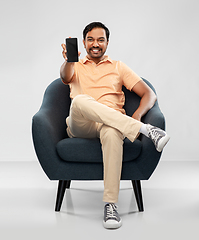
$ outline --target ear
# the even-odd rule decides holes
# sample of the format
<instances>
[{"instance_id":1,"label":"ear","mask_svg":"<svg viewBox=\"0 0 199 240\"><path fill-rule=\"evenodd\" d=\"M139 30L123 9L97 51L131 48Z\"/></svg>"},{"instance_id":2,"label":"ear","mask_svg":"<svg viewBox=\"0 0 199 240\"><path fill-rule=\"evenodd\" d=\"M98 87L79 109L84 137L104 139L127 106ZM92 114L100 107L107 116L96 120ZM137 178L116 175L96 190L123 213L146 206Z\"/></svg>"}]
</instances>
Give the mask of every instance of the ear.
<instances>
[{"instance_id":1,"label":"ear","mask_svg":"<svg viewBox=\"0 0 199 240\"><path fill-rule=\"evenodd\" d=\"M86 48L85 41L83 38L83 42L84 48Z\"/></svg>"}]
</instances>

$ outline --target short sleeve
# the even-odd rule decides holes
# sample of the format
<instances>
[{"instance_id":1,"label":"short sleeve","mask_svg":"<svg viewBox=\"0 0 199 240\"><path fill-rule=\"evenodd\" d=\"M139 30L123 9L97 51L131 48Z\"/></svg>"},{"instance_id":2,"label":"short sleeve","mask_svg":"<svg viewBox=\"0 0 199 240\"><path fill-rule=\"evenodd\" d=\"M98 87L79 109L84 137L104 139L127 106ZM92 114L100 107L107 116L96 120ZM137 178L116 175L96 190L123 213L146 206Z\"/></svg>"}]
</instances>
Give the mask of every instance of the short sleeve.
<instances>
[{"instance_id":1,"label":"short sleeve","mask_svg":"<svg viewBox=\"0 0 199 240\"><path fill-rule=\"evenodd\" d=\"M123 62L119 61L119 68L120 74L122 81L123 85L129 90L131 91L132 89L141 79L134 71L125 64Z\"/></svg>"}]
</instances>

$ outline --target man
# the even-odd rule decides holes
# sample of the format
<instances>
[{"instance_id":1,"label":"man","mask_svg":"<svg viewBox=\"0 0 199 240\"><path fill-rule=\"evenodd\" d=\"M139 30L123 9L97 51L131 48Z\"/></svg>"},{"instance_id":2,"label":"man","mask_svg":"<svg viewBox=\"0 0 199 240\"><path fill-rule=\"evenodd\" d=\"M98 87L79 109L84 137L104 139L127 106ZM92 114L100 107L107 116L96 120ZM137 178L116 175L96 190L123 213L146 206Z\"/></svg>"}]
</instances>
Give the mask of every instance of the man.
<instances>
[{"instance_id":1,"label":"man","mask_svg":"<svg viewBox=\"0 0 199 240\"><path fill-rule=\"evenodd\" d=\"M60 70L60 74L62 81L70 86L70 96L72 100L69 117L66 119L67 127L67 132L69 137L92 138L99 137L102 145L104 172L104 193L103 200L105 203L103 224L105 228L118 228L122 225L122 221L117 211L117 207L115 204L118 200L119 188L123 155L123 140L126 137L133 142L140 133L144 134L154 142L157 151L161 151L169 140L169 136L162 130L150 125L141 123L141 119L154 104L156 100L156 96L152 90L147 86L142 79L123 63L119 61L114 61L105 55L106 50L109 43L109 37L110 33L107 27L103 24L99 22L93 22L85 27L83 34L83 43L88 56L76 63L67 62L66 45L62 44L63 51L62 53L65 60ZM135 92L141 99L139 107L134 113L132 117L127 116L123 108L125 99L122 90L122 84L128 89Z\"/></svg>"}]
</instances>

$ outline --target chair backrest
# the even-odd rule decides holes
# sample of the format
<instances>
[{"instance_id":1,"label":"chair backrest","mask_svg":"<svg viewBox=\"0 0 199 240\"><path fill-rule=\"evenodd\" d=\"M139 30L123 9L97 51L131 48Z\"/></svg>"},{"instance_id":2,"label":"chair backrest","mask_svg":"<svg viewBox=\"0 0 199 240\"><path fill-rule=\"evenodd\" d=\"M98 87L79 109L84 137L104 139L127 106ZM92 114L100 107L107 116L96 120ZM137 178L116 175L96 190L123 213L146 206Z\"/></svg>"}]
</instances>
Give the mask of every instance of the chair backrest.
<instances>
[{"instance_id":1,"label":"chair backrest","mask_svg":"<svg viewBox=\"0 0 199 240\"><path fill-rule=\"evenodd\" d=\"M43 100L41 107L42 109L47 108L45 109L51 108L52 110L52 108L56 109L57 115L64 117L64 118L69 115L70 105L71 101L70 96L70 90L68 85L63 84L60 78L59 78L55 80L46 88L44 95Z\"/></svg>"},{"instance_id":2,"label":"chair backrest","mask_svg":"<svg viewBox=\"0 0 199 240\"><path fill-rule=\"evenodd\" d=\"M59 115L62 115L64 118L69 115L70 103L71 103L70 96L70 90L68 85L64 85L61 81L61 79L59 78L51 83L47 88L45 92L43 101L42 106L44 108L49 108L53 106L51 105L56 105L56 109L58 107L57 111L59 111ZM140 97L136 94L135 93L128 90L123 86L122 90L124 91L125 97L125 103L124 108L127 114L127 115L132 116L134 112L138 107L140 102ZM149 82L145 79L143 79L149 86L155 93L155 90L151 83Z\"/></svg>"}]
</instances>

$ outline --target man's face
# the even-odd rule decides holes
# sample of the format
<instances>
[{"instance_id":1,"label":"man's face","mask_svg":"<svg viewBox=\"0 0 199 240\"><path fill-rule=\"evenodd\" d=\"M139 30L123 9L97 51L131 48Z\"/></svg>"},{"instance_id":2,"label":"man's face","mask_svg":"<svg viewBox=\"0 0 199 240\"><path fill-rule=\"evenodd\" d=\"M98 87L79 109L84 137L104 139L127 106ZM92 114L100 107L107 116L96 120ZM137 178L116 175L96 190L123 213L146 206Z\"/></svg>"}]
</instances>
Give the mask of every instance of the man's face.
<instances>
[{"instance_id":1,"label":"man's face","mask_svg":"<svg viewBox=\"0 0 199 240\"><path fill-rule=\"evenodd\" d=\"M104 29L102 28L95 28L88 32L85 39L84 41L83 39L83 43L90 59L96 62L98 62L102 60L107 48L108 44L107 38L106 37L106 33Z\"/></svg>"}]
</instances>

